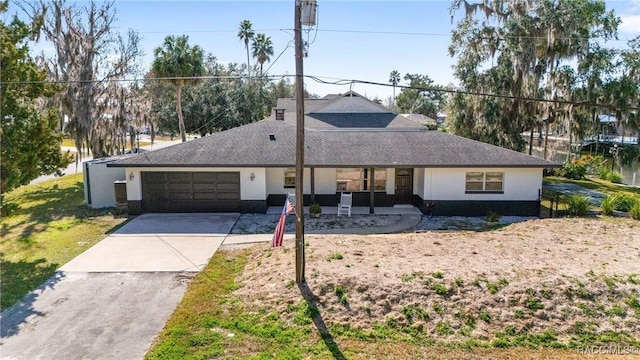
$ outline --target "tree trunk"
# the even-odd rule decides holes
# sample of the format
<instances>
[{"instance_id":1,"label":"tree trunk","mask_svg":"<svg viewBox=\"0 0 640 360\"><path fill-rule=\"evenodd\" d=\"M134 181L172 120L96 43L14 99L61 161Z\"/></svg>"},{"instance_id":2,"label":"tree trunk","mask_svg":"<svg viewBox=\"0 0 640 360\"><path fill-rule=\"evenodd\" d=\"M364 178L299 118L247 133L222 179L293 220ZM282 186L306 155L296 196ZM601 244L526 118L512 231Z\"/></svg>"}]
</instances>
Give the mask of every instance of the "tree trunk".
<instances>
[{"instance_id":1,"label":"tree trunk","mask_svg":"<svg viewBox=\"0 0 640 360\"><path fill-rule=\"evenodd\" d=\"M248 43L245 43L247 56L247 71L249 79L249 80L251 79L250 68L250 56L248 47Z\"/></svg>"},{"instance_id":2,"label":"tree trunk","mask_svg":"<svg viewBox=\"0 0 640 360\"><path fill-rule=\"evenodd\" d=\"M181 105L181 91L182 85L177 83L176 87L177 101L177 109L179 124L179 128L182 141L182 142L186 142L186 135L184 122Z\"/></svg>"},{"instance_id":3,"label":"tree trunk","mask_svg":"<svg viewBox=\"0 0 640 360\"><path fill-rule=\"evenodd\" d=\"M599 147L600 124L599 119L597 121L596 119L596 109L594 108L590 111L592 111L592 120L595 124L596 122L596 138L595 155L598 155Z\"/></svg>"},{"instance_id":4,"label":"tree trunk","mask_svg":"<svg viewBox=\"0 0 640 360\"><path fill-rule=\"evenodd\" d=\"M543 159L547 159L548 139L549 133L550 117L552 116L551 113L550 113L545 120L545 131L544 144Z\"/></svg>"},{"instance_id":5,"label":"tree trunk","mask_svg":"<svg viewBox=\"0 0 640 360\"><path fill-rule=\"evenodd\" d=\"M155 131L155 127L153 122L149 122L150 128L150 135L151 143L152 147L155 141L155 135L156 137Z\"/></svg>"},{"instance_id":6,"label":"tree trunk","mask_svg":"<svg viewBox=\"0 0 640 360\"><path fill-rule=\"evenodd\" d=\"M534 127L532 124L530 135L529 142L529 146L528 155L532 155L532 151L534 131Z\"/></svg>"}]
</instances>

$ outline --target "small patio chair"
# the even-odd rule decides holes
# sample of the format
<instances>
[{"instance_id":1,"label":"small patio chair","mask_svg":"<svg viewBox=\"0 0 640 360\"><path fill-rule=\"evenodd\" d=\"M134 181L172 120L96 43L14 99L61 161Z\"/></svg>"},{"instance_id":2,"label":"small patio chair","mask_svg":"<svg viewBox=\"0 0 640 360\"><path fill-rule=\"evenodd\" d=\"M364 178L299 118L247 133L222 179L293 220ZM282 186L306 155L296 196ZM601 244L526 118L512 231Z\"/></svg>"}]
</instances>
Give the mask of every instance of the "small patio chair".
<instances>
[{"instance_id":1,"label":"small patio chair","mask_svg":"<svg viewBox=\"0 0 640 360\"><path fill-rule=\"evenodd\" d=\"M342 213L346 213L350 218L351 214L352 198L352 193L341 193L341 197L340 202L338 205L338 215L339 217Z\"/></svg>"}]
</instances>

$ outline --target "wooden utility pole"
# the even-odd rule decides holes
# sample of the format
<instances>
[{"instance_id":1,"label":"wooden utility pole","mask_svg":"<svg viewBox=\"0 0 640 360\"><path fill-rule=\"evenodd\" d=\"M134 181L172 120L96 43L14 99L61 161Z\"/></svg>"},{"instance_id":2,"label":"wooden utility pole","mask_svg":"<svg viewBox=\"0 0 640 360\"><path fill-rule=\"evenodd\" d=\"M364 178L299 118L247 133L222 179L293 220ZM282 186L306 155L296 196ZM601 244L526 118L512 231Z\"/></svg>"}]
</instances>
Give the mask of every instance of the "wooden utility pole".
<instances>
[{"instance_id":1,"label":"wooden utility pole","mask_svg":"<svg viewBox=\"0 0 640 360\"><path fill-rule=\"evenodd\" d=\"M303 81L303 48L301 28L302 24L301 13L301 0L295 0L295 21L294 26L295 48L296 78L295 76L296 96L296 163L295 167L296 173L295 183L296 193L296 205L295 209L296 219L296 283L301 285L305 280L304 232L304 204L303 195L304 147L304 104Z\"/></svg>"}]
</instances>

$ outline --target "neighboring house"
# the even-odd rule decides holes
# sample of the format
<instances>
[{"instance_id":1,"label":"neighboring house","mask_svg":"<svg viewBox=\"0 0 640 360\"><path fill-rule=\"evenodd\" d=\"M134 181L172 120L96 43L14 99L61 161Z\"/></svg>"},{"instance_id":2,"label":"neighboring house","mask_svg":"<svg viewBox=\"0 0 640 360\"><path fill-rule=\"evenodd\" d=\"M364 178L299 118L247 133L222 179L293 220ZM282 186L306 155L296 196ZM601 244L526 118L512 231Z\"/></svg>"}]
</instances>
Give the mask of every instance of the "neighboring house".
<instances>
[{"instance_id":1,"label":"neighboring house","mask_svg":"<svg viewBox=\"0 0 640 360\"><path fill-rule=\"evenodd\" d=\"M426 126L429 124L441 124L441 121L439 121L422 114L399 114L406 118L420 125Z\"/></svg>"},{"instance_id":2,"label":"neighboring house","mask_svg":"<svg viewBox=\"0 0 640 360\"><path fill-rule=\"evenodd\" d=\"M615 115L607 114L599 114L598 118L601 128L600 134L599 135L600 141L620 143L627 143L637 144L637 132L631 129L626 129L623 123L616 118Z\"/></svg>"},{"instance_id":3,"label":"neighboring house","mask_svg":"<svg viewBox=\"0 0 640 360\"><path fill-rule=\"evenodd\" d=\"M503 215L538 215L543 169L559 166L554 163L502 148L438 131L431 131L355 93L305 100L305 145L304 204L315 202L325 206L338 204L341 191L352 192L354 206L369 206L371 196L376 206L414 205L426 213L437 215L485 215L491 210ZM296 116L294 99L280 99L272 115L264 120L170 147L116 161L107 166L125 168L129 213L158 212L265 212L268 206L282 206L287 193L294 193L295 173Z\"/></svg>"}]
</instances>

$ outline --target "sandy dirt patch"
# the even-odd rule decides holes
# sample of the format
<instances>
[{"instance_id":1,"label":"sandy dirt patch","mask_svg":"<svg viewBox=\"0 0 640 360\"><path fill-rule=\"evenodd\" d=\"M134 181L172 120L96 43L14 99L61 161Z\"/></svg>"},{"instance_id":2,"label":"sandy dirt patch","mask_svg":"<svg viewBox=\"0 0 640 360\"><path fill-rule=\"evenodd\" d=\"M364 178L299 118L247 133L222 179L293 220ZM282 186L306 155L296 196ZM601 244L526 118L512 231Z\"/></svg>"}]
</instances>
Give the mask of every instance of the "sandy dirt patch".
<instances>
[{"instance_id":1,"label":"sandy dirt patch","mask_svg":"<svg viewBox=\"0 0 640 360\"><path fill-rule=\"evenodd\" d=\"M305 217L305 231L311 231L339 229L385 228L401 221L402 215L353 215L350 217L324 214L319 218L312 218L307 215ZM482 230L494 227L534 219L530 217L504 216L496 222L490 222L484 217L436 217L422 216L420 223L412 230ZM230 233L235 234L255 234L272 233L281 215L263 214L242 214L236 222ZM285 232L295 232L295 219L293 215L288 215L285 225Z\"/></svg>"},{"instance_id":2,"label":"sandy dirt patch","mask_svg":"<svg viewBox=\"0 0 640 360\"><path fill-rule=\"evenodd\" d=\"M377 322L393 326L412 326L437 340L491 340L497 332L532 333L552 331L560 342L566 343L583 332L601 334L608 331L623 332L638 340L640 336L640 233L637 222L629 219L564 218L560 219L531 219L488 231L417 231L412 233L389 235L306 235L306 279L325 322L344 324L370 330ZM283 312L286 306L300 301L300 292L294 284L295 255L293 238L286 235L283 248L270 249L268 244L256 245L244 272L239 280L243 285L235 294L257 309L268 304Z\"/></svg>"}]
</instances>

